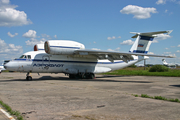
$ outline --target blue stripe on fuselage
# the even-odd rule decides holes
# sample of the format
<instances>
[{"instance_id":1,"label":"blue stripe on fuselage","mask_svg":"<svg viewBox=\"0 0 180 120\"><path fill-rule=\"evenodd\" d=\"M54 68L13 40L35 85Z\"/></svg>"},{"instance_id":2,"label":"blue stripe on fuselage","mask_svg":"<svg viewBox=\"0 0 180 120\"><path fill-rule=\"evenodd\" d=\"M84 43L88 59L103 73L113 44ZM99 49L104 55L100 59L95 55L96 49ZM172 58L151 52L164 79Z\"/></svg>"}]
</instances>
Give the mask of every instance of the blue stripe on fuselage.
<instances>
[{"instance_id":1,"label":"blue stripe on fuselage","mask_svg":"<svg viewBox=\"0 0 180 120\"><path fill-rule=\"evenodd\" d=\"M52 47L62 48L75 49L80 49L80 47L73 47L61 46L49 46Z\"/></svg>"},{"instance_id":2,"label":"blue stripe on fuselage","mask_svg":"<svg viewBox=\"0 0 180 120\"><path fill-rule=\"evenodd\" d=\"M59 62L72 63L79 63L92 64L112 64L123 63L124 61L110 62L95 62L81 61L72 61L58 60L49 60L35 59L16 59L14 60L21 61L31 61L44 62ZM136 61L137 59L133 60L130 61Z\"/></svg>"}]
</instances>

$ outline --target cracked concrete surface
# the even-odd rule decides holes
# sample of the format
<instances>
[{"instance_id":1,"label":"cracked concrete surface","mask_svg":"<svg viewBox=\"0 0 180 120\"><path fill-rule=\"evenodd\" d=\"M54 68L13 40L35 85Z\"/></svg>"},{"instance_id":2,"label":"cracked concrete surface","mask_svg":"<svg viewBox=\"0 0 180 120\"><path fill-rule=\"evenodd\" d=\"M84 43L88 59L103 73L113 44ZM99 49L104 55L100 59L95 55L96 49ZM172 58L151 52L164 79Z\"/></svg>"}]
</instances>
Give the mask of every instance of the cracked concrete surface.
<instances>
[{"instance_id":1,"label":"cracked concrete surface","mask_svg":"<svg viewBox=\"0 0 180 120\"><path fill-rule=\"evenodd\" d=\"M94 120L162 120L180 120L180 103L171 102L152 99L147 98L135 97L131 94L138 94L136 95L147 94L150 96L162 96L168 98L177 98L180 100L180 77L158 77L136 76L110 76L96 75L96 79L93 80L89 79L70 79L63 74L49 74L44 73L39 75L32 73L33 81L26 81L25 79L26 73L2 73L0 76L0 99L12 107L13 110L17 110L22 113L22 114L26 120Z\"/></svg>"}]
</instances>

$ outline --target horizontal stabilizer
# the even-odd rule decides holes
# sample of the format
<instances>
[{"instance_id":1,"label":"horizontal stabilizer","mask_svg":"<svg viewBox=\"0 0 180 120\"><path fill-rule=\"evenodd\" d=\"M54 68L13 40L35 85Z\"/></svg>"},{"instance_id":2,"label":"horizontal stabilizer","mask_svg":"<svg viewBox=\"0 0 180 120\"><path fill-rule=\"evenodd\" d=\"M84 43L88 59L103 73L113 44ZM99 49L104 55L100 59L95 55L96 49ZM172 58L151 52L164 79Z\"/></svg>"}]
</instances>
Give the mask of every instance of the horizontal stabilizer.
<instances>
[{"instance_id":1,"label":"horizontal stabilizer","mask_svg":"<svg viewBox=\"0 0 180 120\"><path fill-rule=\"evenodd\" d=\"M169 34L174 30L171 30L167 31L163 31L153 32L141 33L135 32L131 32L129 33L135 34L137 34L131 37L133 38L137 38L138 36L139 35L153 37L158 37L155 35L165 33Z\"/></svg>"}]
</instances>

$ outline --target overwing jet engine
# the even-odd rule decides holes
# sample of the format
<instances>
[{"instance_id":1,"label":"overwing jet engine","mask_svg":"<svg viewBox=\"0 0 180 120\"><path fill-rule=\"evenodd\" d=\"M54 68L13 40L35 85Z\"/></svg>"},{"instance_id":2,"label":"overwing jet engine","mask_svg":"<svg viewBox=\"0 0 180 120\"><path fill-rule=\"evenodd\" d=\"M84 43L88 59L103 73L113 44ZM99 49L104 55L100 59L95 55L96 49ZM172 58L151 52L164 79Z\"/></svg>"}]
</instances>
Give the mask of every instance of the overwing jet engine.
<instances>
[{"instance_id":1,"label":"overwing jet engine","mask_svg":"<svg viewBox=\"0 0 180 120\"><path fill-rule=\"evenodd\" d=\"M74 51L80 49L85 49L85 46L82 44L74 41L62 40L49 40L51 41L46 41L44 45L45 51L46 53L54 55L70 55L74 54Z\"/></svg>"}]
</instances>

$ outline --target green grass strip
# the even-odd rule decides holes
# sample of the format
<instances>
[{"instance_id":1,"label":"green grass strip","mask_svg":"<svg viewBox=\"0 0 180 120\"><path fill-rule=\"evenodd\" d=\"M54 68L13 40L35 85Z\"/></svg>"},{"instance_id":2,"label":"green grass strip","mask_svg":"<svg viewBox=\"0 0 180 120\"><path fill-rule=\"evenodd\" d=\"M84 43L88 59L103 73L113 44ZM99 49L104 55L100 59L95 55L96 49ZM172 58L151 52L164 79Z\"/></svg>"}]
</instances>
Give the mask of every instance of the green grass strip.
<instances>
[{"instance_id":1,"label":"green grass strip","mask_svg":"<svg viewBox=\"0 0 180 120\"><path fill-rule=\"evenodd\" d=\"M17 117L17 120L23 120L23 117L22 117L20 112L16 111L13 111L10 106L6 104L2 101L0 99L0 103L7 111L8 113L9 111L10 115L13 115Z\"/></svg>"},{"instance_id":2,"label":"green grass strip","mask_svg":"<svg viewBox=\"0 0 180 120\"><path fill-rule=\"evenodd\" d=\"M172 102L176 102L180 103L180 100L176 98L177 99L168 99L164 97L160 96L155 96L153 97L146 94L141 94L141 96L140 96L136 94L137 95L131 94L136 97L148 98L160 100L168 101Z\"/></svg>"},{"instance_id":3,"label":"green grass strip","mask_svg":"<svg viewBox=\"0 0 180 120\"><path fill-rule=\"evenodd\" d=\"M122 75L127 76L164 76L168 77L166 76L171 77L180 77L180 69L170 69L169 71L165 72L149 72L148 67L147 70L143 70L143 68L125 68L123 69L122 69L106 73L103 74L108 75L120 75L124 76Z\"/></svg>"}]
</instances>

